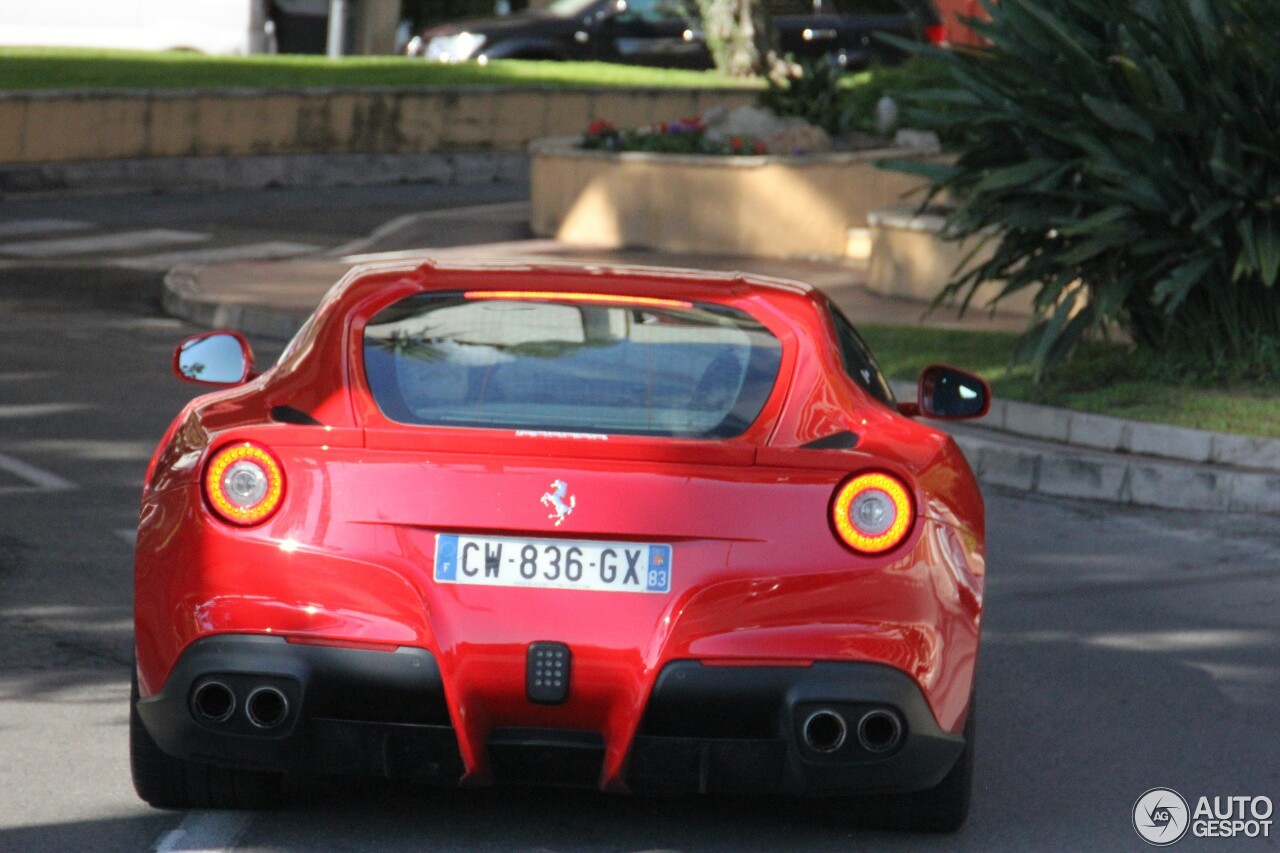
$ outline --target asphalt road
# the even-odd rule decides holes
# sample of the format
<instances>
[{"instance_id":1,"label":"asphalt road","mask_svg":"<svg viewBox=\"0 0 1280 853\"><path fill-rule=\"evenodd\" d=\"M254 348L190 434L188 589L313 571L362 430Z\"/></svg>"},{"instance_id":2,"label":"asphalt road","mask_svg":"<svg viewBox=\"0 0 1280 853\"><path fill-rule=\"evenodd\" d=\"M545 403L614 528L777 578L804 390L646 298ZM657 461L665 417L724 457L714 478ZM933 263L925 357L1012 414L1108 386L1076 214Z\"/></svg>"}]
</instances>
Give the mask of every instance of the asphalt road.
<instances>
[{"instance_id":1,"label":"asphalt road","mask_svg":"<svg viewBox=\"0 0 1280 853\"><path fill-rule=\"evenodd\" d=\"M131 530L146 459L169 419L193 392L169 374L171 347L192 329L158 314L159 273L111 264L124 250L115 247L59 258L9 259L0 270L0 850L461 850L944 849L987 850L1145 850L1130 824L1133 803L1146 789L1165 785L1187 796L1280 795L1280 522L1254 517L1144 511L991 493L988 606L979 688L980 721L974 814L961 834L939 838L863 831L784 800L698 799L644 800L577 792L510 789L468 792L379 784L313 782L297 805L261 815L157 812L136 801L129 783L126 742L131 626ZM414 188L83 198L0 201L0 238L6 223L40 220L105 223L94 234L171 229L211 235L202 245L231 247L247 240L336 246L401 213L430 206L477 203L474 194ZM1275 825L1269 840L1184 838L1174 849L1260 850L1277 847ZM487 200L507 200L514 191L489 189ZM255 342L268 358L274 345Z\"/></svg>"}]
</instances>

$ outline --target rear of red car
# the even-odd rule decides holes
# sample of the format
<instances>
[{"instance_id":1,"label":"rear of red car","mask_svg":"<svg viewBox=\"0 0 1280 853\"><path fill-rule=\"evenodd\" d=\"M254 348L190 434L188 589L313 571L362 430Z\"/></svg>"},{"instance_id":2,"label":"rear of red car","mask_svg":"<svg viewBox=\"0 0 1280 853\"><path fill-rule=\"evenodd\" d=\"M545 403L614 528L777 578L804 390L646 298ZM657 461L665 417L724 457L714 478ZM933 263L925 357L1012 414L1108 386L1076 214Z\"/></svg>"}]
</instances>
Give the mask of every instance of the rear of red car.
<instances>
[{"instance_id":1,"label":"rear of red car","mask_svg":"<svg viewBox=\"0 0 1280 853\"><path fill-rule=\"evenodd\" d=\"M256 772L336 771L470 783L525 781L639 791L781 791L818 795L919 791L943 783L962 755L979 631L983 568L981 502L971 475L948 438L897 414L872 362L860 366L857 339L819 294L787 283L654 272L427 267L359 276L331 296L274 371L247 385L194 404L161 451L144 500L137 564L139 718L161 753L181 761Z\"/></svg>"}]
</instances>

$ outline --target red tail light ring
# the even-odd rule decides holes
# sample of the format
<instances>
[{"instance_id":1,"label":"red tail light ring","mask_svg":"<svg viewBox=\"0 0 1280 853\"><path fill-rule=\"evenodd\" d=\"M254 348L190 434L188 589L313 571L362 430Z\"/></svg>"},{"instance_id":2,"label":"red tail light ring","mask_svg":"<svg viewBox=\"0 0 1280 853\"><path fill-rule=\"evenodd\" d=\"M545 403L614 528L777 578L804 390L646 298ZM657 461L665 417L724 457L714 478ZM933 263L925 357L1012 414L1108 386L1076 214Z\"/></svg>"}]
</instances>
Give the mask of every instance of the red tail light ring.
<instances>
[{"instance_id":1,"label":"red tail light ring","mask_svg":"<svg viewBox=\"0 0 1280 853\"><path fill-rule=\"evenodd\" d=\"M904 540L911 528L914 513L909 491L897 478L884 473L868 473L856 476L841 486L832 505L832 521L839 538L853 550L866 554L879 554L894 548Z\"/></svg>"},{"instance_id":2,"label":"red tail light ring","mask_svg":"<svg viewBox=\"0 0 1280 853\"><path fill-rule=\"evenodd\" d=\"M204 491L210 506L218 516L232 524L250 526L263 522L275 512L283 498L284 484L282 469L274 456L262 447L246 442L221 448L210 460L204 480Z\"/></svg>"}]
</instances>

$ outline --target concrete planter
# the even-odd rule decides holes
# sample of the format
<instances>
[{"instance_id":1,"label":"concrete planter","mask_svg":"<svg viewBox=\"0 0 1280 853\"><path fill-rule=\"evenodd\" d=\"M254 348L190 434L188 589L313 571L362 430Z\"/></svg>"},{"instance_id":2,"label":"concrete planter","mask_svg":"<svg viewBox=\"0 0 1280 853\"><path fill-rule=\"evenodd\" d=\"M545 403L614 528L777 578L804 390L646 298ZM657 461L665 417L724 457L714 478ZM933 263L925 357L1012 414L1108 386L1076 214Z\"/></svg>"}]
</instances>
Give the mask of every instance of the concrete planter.
<instances>
[{"instance_id":1,"label":"concrete planter","mask_svg":"<svg viewBox=\"0 0 1280 853\"><path fill-rule=\"evenodd\" d=\"M995 244L981 245L973 238L957 242L943 239L946 217L932 213L918 213L916 206L896 205L871 212L869 216L870 254L866 283L868 289L885 295L912 300L930 301L938 295L956 270L977 247L976 261L990 258ZM999 310L1008 313L1028 315L1033 313L1032 291L1025 290L1000 301ZM973 309L981 311L1000 290L1002 284L982 284L971 303Z\"/></svg>"},{"instance_id":2,"label":"concrete planter","mask_svg":"<svg viewBox=\"0 0 1280 853\"><path fill-rule=\"evenodd\" d=\"M866 228L869 212L893 203L921 185L920 178L877 169L875 161L921 155L911 150L893 149L794 156L733 157L588 151L577 148L577 136L540 140L530 145L532 228L536 234L578 244L609 247L635 246L682 253L737 254L770 257L818 256L845 257L849 228Z\"/></svg>"}]
</instances>

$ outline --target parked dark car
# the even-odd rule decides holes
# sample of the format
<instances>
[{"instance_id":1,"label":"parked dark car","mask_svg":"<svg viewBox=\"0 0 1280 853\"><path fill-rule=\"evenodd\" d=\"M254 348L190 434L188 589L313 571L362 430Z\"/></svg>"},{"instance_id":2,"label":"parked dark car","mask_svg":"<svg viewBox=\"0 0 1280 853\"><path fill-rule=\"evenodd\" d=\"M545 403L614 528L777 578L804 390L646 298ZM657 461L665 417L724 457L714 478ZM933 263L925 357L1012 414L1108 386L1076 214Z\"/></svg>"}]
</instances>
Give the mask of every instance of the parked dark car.
<instances>
[{"instance_id":1,"label":"parked dark car","mask_svg":"<svg viewBox=\"0 0 1280 853\"><path fill-rule=\"evenodd\" d=\"M450 62L507 58L567 60L592 60L682 68L711 68L712 61L701 31L696 3L691 0L555 0L549 6L501 17L460 21L429 29L411 41L407 52L433 61ZM904 52L873 37L877 31L937 43L944 36L941 21L930 0L811 0L799 0L796 10L773 17L781 50L799 59L828 57L850 69L861 69L873 63L895 64L906 58Z\"/></svg>"}]
</instances>

